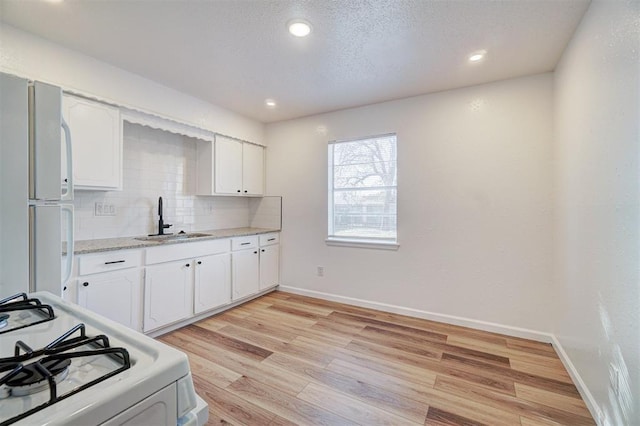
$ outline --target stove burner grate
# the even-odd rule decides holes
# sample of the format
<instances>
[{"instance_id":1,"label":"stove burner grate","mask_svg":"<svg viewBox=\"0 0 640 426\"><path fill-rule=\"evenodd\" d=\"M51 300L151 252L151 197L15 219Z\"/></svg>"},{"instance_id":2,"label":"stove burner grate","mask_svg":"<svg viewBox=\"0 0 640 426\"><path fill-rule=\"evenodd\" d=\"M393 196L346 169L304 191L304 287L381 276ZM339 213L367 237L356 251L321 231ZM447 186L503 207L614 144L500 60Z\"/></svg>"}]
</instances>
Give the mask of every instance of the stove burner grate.
<instances>
[{"instance_id":1,"label":"stove burner grate","mask_svg":"<svg viewBox=\"0 0 640 426\"><path fill-rule=\"evenodd\" d=\"M24 293L20 293L10 297L0 300L0 334L6 333L12 331L53 320L55 317L53 309L51 306L41 303L39 299L30 298ZM6 313L21 311L35 314L34 320L25 324L17 325L13 327L7 327L10 316Z\"/></svg>"},{"instance_id":2,"label":"stove burner grate","mask_svg":"<svg viewBox=\"0 0 640 426\"><path fill-rule=\"evenodd\" d=\"M124 348L110 347L108 337L103 335L92 337L86 335L84 324L79 324L74 327L42 349L34 350L22 341L17 341L15 346L14 357L0 359L0 373L10 371L5 376L0 375L0 390L4 392L8 389L8 393L14 396L20 396L49 388L49 400L42 404L0 423L0 426L5 426L25 418L32 414L80 392L115 375L130 368L131 364L128 351ZM64 380L69 371L68 367L74 359L81 359L98 355L108 356L116 361L119 367L77 387L63 394L58 394L57 381ZM96 349L70 351L82 346L90 346ZM22 363L28 360L36 360L26 365ZM72 337L77 331L81 335ZM34 359L44 355L39 361ZM0 397L4 396L0 391Z\"/></svg>"}]
</instances>

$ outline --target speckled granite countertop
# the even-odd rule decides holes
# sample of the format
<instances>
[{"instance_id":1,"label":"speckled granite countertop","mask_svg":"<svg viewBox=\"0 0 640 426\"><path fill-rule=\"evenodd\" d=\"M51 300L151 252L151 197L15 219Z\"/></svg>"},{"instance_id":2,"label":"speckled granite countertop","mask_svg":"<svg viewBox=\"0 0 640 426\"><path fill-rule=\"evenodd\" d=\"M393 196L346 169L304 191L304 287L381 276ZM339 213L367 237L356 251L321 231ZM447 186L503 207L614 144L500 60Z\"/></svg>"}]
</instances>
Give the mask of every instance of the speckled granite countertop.
<instances>
[{"instance_id":1,"label":"speckled granite countertop","mask_svg":"<svg viewBox=\"0 0 640 426\"><path fill-rule=\"evenodd\" d=\"M136 239L136 237L129 237L102 239L78 241L75 242L74 252L76 255L117 250L143 248L171 244L177 244L215 239L262 234L272 232L281 232L278 229L244 227L242 228L237 228L197 231L192 233L207 234L207 236L185 239L179 239L163 241L146 240L146 241Z\"/></svg>"}]
</instances>

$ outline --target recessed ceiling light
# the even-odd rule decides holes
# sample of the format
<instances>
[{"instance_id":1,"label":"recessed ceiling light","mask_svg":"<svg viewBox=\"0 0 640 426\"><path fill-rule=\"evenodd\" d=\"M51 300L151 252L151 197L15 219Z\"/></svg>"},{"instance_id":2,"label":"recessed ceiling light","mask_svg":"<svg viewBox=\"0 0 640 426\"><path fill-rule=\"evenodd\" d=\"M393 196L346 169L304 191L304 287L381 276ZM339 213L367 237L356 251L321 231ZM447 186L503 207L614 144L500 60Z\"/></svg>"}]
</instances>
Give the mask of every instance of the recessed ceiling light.
<instances>
[{"instance_id":1,"label":"recessed ceiling light","mask_svg":"<svg viewBox=\"0 0 640 426\"><path fill-rule=\"evenodd\" d=\"M485 58L487 51L485 50L480 50L475 52L473 52L470 56L469 54L468 60L471 62L476 62L480 61Z\"/></svg>"},{"instance_id":2,"label":"recessed ceiling light","mask_svg":"<svg viewBox=\"0 0 640 426\"><path fill-rule=\"evenodd\" d=\"M310 34L311 30L311 25L308 21L301 19L296 19L288 22L287 27L288 25L289 32L293 35L297 37L304 37Z\"/></svg>"},{"instance_id":3,"label":"recessed ceiling light","mask_svg":"<svg viewBox=\"0 0 640 426\"><path fill-rule=\"evenodd\" d=\"M275 108L277 105L275 100L271 99L266 99L265 102L266 107L269 108Z\"/></svg>"}]
</instances>

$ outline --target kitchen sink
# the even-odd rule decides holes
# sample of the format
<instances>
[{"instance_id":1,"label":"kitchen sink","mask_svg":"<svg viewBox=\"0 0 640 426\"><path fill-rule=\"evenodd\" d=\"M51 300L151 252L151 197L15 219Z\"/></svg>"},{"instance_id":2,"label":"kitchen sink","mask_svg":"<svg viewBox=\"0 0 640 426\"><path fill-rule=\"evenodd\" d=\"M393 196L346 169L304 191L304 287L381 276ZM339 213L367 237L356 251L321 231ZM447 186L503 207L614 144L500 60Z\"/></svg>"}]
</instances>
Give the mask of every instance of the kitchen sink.
<instances>
[{"instance_id":1,"label":"kitchen sink","mask_svg":"<svg viewBox=\"0 0 640 426\"><path fill-rule=\"evenodd\" d=\"M210 234L200 233L177 233L179 234L156 235L152 235L144 237L138 237L134 239L144 241L153 241L157 242L170 241L190 239L196 238L207 237L211 236Z\"/></svg>"}]
</instances>

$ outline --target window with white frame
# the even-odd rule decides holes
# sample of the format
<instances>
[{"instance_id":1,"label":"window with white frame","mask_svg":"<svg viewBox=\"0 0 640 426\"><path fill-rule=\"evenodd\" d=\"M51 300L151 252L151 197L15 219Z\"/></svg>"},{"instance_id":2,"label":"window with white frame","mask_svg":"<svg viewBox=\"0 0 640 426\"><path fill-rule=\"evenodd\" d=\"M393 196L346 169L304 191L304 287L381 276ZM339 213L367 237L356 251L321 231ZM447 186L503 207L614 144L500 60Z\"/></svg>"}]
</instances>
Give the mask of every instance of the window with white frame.
<instances>
[{"instance_id":1,"label":"window with white frame","mask_svg":"<svg viewBox=\"0 0 640 426\"><path fill-rule=\"evenodd\" d=\"M329 192L328 225L328 242L352 242L365 244L396 245L397 241L397 150L395 133L352 140L330 142L328 146L328 188Z\"/></svg>"}]
</instances>

